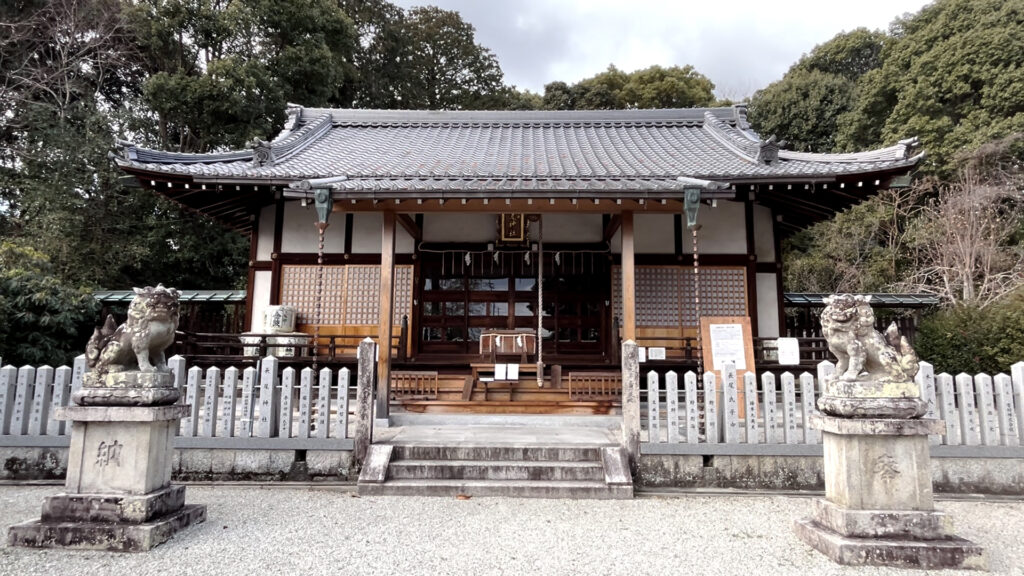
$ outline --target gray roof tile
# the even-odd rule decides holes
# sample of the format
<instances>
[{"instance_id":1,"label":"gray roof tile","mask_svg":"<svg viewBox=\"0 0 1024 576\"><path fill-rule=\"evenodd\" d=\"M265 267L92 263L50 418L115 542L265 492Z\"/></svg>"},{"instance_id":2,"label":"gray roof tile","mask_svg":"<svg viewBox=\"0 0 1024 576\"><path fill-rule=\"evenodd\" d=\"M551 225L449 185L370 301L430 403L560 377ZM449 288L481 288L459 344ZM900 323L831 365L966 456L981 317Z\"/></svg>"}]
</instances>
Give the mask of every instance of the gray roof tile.
<instances>
[{"instance_id":1,"label":"gray roof tile","mask_svg":"<svg viewBox=\"0 0 1024 576\"><path fill-rule=\"evenodd\" d=\"M720 181L747 181L791 179L827 179L842 175L865 174L914 166L921 156L912 156L913 140L889 148L857 154L814 154L780 151L778 160L769 165L756 161L762 140L748 128L743 108L557 112L453 112L338 110L291 108L287 129L270 143L274 160L261 166L253 162L253 150L201 155L154 151L123 144L118 163L127 170L190 176L201 181L222 179L285 182L345 176L338 190L421 190L676 190L678 176Z\"/></svg>"}]
</instances>

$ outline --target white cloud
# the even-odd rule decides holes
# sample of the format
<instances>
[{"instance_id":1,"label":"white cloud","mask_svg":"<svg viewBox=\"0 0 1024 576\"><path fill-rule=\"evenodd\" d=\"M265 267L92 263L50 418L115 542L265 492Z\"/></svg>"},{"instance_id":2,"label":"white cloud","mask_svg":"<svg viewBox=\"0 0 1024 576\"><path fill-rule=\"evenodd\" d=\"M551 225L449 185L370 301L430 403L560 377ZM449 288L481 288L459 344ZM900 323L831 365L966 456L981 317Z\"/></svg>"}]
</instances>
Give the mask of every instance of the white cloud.
<instances>
[{"instance_id":1,"label":"white cloud","mask_svg":"<svg viewBox=\"0 0 1024 576\"><path fill-rule=\"evenodd\" d=\"M928 2L924 0L860 0L856 2L800 0L708 2L657 0L434 0L434 5L460 12L477 30L477 41L496 53L509 83L541 93L545 83L557 80L574 82L602 71L611 63L628 71L657 64L665 66L691 64L716 84L719 95L739 99L779 78L803 54L842 31L859 27L884 28L904 13L917 11ZM396 0L401 7L421 5L426 2Z\"/></svg>"}]
</instances>

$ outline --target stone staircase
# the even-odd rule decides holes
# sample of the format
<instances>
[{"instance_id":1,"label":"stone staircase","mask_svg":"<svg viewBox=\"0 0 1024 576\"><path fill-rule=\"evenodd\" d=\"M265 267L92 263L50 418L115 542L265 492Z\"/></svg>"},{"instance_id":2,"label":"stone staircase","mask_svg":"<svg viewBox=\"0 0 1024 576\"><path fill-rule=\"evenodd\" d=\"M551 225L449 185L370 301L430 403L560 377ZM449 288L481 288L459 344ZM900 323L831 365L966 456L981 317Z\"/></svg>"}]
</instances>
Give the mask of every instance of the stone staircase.
<instances>
[{"instance_id":1,"label":"stone staircase","mask_svg":"<svg viewBox=\"0 0 1024 576\"><path fill-rule=\"evenodd\" d=\"M622 499L633 498L633 488L626 452L615 443L585 444L574 443L554 444L531 444L489 443L484 440L470 443L384 443L372 444L357 485L359 495L458 496L502 496L506 497Z\"/></svg>"}]
</instances>

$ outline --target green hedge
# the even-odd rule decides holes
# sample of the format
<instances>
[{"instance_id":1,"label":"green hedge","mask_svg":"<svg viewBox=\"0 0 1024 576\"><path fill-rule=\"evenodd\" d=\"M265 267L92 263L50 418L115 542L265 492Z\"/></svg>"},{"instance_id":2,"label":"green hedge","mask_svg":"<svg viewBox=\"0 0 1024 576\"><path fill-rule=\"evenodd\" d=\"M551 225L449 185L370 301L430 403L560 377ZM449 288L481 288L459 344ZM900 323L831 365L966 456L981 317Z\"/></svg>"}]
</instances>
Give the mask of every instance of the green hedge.
<instances>
[{"instance_id":1,"label":"green hedge","mask_svg":"<svg viewBox=\"0 0 1024 576\"><path fill-rule=\"evenodd\" d=\"M985 308L962 306L936 312L922 320L918 330L915 346L921 359L933 364L937 372L947 372L953 375L962 372L973 374L981 372L992 374L1009 371L1011 365L1024 359L1024 291L1020 291L1003 301Z\"/></svg>"}]
</instances>

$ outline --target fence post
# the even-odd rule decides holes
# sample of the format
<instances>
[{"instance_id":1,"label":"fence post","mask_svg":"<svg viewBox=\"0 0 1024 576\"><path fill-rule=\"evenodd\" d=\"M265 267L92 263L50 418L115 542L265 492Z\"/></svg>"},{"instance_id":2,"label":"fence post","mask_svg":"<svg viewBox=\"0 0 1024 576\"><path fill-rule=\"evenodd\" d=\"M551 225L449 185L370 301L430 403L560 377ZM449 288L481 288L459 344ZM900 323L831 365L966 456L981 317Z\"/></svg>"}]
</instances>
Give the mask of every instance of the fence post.
<instances>
[{"instance_id":1,"label":"fence post","mask_svg":"<svg viewBox=\"0 0 1024 576\"><path fill-rule=\"evenodd\" d=\"M17 383L18 369L13 366L0 367L0 435L5 435L10 433L10 427L14 406L15 395L17 387Z\"/></svg>"},{"instance_id":2,"label":"fence post","mask_svg":"<svg viewBox=\"0 0 1024 576\"><path fill-rule=\"evenodd\" d=\"M922 399L927 403L927 410L923 418L933 419L938 417L936 394L934 373L932 364L920 360L918 372L915 377L915 380L919 386ZM933 445L939 444L940 440L939 435L929 435L929 443Z\"/></svg>"},{"instance_id":3,"label":"fence post","mask_svg":"<svg viewBox=\"0 0 1024 576\"><path fill-rule=\"evenodd\" d=\"M795 379L793 374L789 372L784 372L780 377L782 389L783 403L783 439L784 443L788 444L799 443L796 427L796 408Z\"/></svg>"},{"instance_id":4,"label":"fence post","mask_svg":"<svg viewBox=\"0 0 1024 576\"><path fill-rule=\"evenodd\" d=\"M29 425L29 434L36 436L45 435L50 412L50 401L52 393L54 370L51 366L42 366L36 371Z\"/></svg>"},{"instance_id":5,"label":"fence post","mask_svg":"<svg viewBox=\"0 0 1024 576\"><path fill-rule=\"evenodd\" d=\"M240 417L241 437L249 438L253 436L254 428L254 423L255 405L254 398L257 376L257 368L249 366L243 372L243 378L241 402L242 404L241 408L242 412Z\"/></svg>"},{"instance_id":6,"label":"fence post","mask_svg":"<svg viewBox=\"0 0 1024 576\"><path fill-rule=\"evenodd\" d=\"M684 378L685 398L685 410L686 442L690 444L699 442L699 415L697 397L696 374L691 371L686 373Z\"/></svg>"},{"instance_id":7,"label":"fence post","mask_svg":"<svg viewBox=\"0 0 1024 576\"><path fill-rule=\"evenodd\" d=\"M987 446L999 445L999 432L997 428L997 416L994 405L992 377L984 373L979 373L975 377L978 400L977 406L980 418L980 427L982 439L982 443Z\"/></svg>"},{"instance_id":8,"label":"fence post","mask_svg":"<svg viewBox=\"0 0 1024 576\"><path fill-rule=\"evenodd\" d=\"M238 386L238 369L234 367L230 367L225 371L221 403L220 428L222 437L234 437L235 430L236 393Z\"/></svg>"},{"instance_id":9,"label":"fence post","mask_svg":"<svg viewBox=\"0 0 1024 576\"><path fill-rule=\"evenodd\" d=\"M74 358L71 386L71 391L72 395L82 387L85 373L87 372L87 360L86 355L82 354ZM65 433L70 434L70 421Z\"/></svg>"},{"instance_id":10,"label":"fence post","mask_svg":"<svg viewBox=\"0 0 1024 576\"><path fill-rule=\"evenodd\" d=\"M193 437L197 436L198 428L199 404L199 393L200 381L202 377L202 369L196 366L194 366L188 370L185 403L189 406L188 414L181 420L182 432L182 436Z\"/></svg>"},{"instance_id":11,"label":"fence post","mask_svg":"<svg viewBox=\"0 0 1024 576\"><path fill-rule=\"evenodd\" d=\"M660 431L660 410L659 387L659 376L653 369L647 373L648 416L648 422L649 442L658 444L661 440Z\"/></svg>"},{"instance_id":12,"label":"fence post","mask_svg":"<svg viewBox=\"0 0 1024 576\"><path fill-rule=\"evenodd\" d=\"M734 362L725 362L722 370L723 378L723 401L724 405L721 410L723 421L721 426L724 436L725 443L739 443L739 427L738 384Z\"/></svg>"},{"instance_id":13,"label":"fence post","mask_svg":"<svg viewBox=\"0 0 1024 576\"><path fill-rule=\"evenodd\" d=\"M746 442L749 444L755 444L759 443L759 430L757 412L757 380L756 375L752 372L745 372L743 378L745 413L744 424L745 422Z\"/></svg>"},{"instance_id":14,"label":"fence post","mask_svg":"<svg viewBox=\"0 0 1024 576\"><path fill-rule=\"evenodd\" d=\"M268 438L273 436L277 429L277 422L279 399L278 383L279 379L278 369L279 361L275 356L267 356L260 363L259 398L259 418L257 422L256 433L258 437Z\"/></svg>"},{"instance_id":15,"label":"fence post","mask_svg":"<svg viewBox=\"0 0 1024 576\"><path fill-rule=\"evenodd\" d=\"M1011 377L1013 389L1013 396L1016 409L1017 423L1017 429L1019 434L1024 434L1024 360L1011 365Z\"/></svg>"},{"instance_id":16,"label":"fence post","mask_svg":"<svg viewBox=\"0 0 1024 576\"><path fill-rule=\"evenodd\" d=\"M33 397L33 390L36 368L27 365L22 367L18 371L17 386L14 403L14 412L11 420L10 429L11 435L24 435L28 433L29 427L29 411L31 408L31 401Z\"/></svg>"},{"instance_id":17,"label":"fence post","mask_svg":"<svg viewBox=\"0 0 1024 576\"><path fill-rule=\"evenodd\" d=\"M372 426L372 398L374 386L374 368L376 364L374 343L368 336L359 345L358 355L356 427L355 433L353 458L357 469L361 468L371 442Z\"/></svg>"},{"instance_id":18,"label":"fence post","mask_svg":"<svg viewBox=\"0 0 1024 576\"><path fill-rule=\"evenodd\" d=\"M338 438L349 438L349 397L351 384L350 380L350 371L347 367L339 370L338 375L337 415L338 429ZM326 403L329 407L329 389Z\"/></svg>"},{"instance_id":19,"label":"fence post","mask_svg":"<svg viewBox=\"0 0 1024 576\"><path fill-rule=\"evenodd\" d=\"M306 367L301 370L300 375L300 381L298 405L299 423L297 437L302 438L309 438L311 435L311 430L313 418L313 400L312 391L314 372L312 368ZM320 420L318 417L317 422L318 432L320 427ZM321 437L318 433L317 437Z\"/></svg>"},{"instance_id":20,"label":"fence post","mask_svg":"<svg viewBox=\"0 0 1024 576\"><path fill-rule=\"evenodd\" d=\"M61 366L55 370L53 385L53 394L51 402L51 407L65 407L69 404L71 374L72 370L69 366ZM51 416L48 420L46 434L49 436L58 436L65 434L66 423L61 420L57 420Z\"/></svg>"},{"instance_id":21,"label":"fence post","mask_svg":"<svg viewBox=\"0 0 1024 576\"><path fill-rule=\"evenodd\" d=\"M289 366L282 371L278 427L278 437L283 438L292 438L293 403L296 370Z\"/></svg>"},{"instance_id":22,"label":"fence post","mask_svg":"<svg viewBox=\"0 0 1024 576\"><path fill-rule=\"evenodd\" d=\"M179 391L180 395L179 399L177 403L180 404L184 403L185 394L186 368L186 359L179 355L174 355L167 360L167 364L174 379L174 386Z\"/></svg>"},{"instance_id":23,"label":"fence post","mask_svg":"<svg viewBox=\"0 0 1024 576\"><path fill-rule=\"evenodd\" d=\"M955 380L960 403L961 430L963 437L963 444L970 446L976 446L981 444L980 426L976 407L974 385L972 377L964 372L956 376Z\"/></svg>"},{"instance_id":24,"label":"fence post","mask_svg":"<svg viewBox=\"0 0 1024 576\"><path fill-rule=\"evenodd\" d=\"M205 437L215 437L219 412L218 407L219 396L221 393L221 368L211 367L206 370L204 397L204 406L202 435Z\"/></svg>"},{"instance_id":25,"label":"fence post","mask_svg":"<svg viewBox=\"0 0 1024 576\"><path fill-rule=\"evenodd\" d=\"M321 369L318 375L317 390L316 413L316 437L325 439L330 437L331 418L330 417L330 400L332 380L332 373L330 369L325 367ZM309 410L312 411L312 390L309 393ZM303 382L305 386L305 370L303 370ZM314 375L310 369L310 379ZM307 406L304 402L303 407Z\"/></svg>"},{"instance_id":26,"label":"fence post","mask_svg":"<svg viewBox=\"0 0 1024 576\"><path fill-rule=\"evenodd\" d=\"M775 375L769 372L762 373L762 392L763 396L762 405L763 417L765 433L765 444L771 444L776 443L777 439L776 431L777 427L776 417L777 391Z\"/></svg>"},{"instance_id":27,"label":"fence post","mask_svg":"<svg viewBox=\"0 0 1024 576\"><path fill-rule=\"evenodd\" d=\"M640 441L640 392L638 346L633 340L626 340L622 345L621 365L623 390L622 407L623 420L622 429L622 443L629 455L631 469L636 470L639 455Z\"/></svg>"},{"instance_id":28,"label":"fence post","mask_svg":"<svg viewBox=\"0 0 1024 576\"><path fill-rule=\"evenodd\" d=\"M703 379L705 398L705 438L707 443L718 443L720 440L719 423L719 414L716 379L714 372L708 371L703 374Z\"/></svg>"},{"instance_id":29,"label":"fence post","mask_svg":"<svg viewBox=\"0 0 1024 576\"><path fill-rule=\"evenodd\" d=\"M804 371L799 377L801 394L801 412L804 437L804 442L810 444L816 444L820 443L820 431L813 429L810 425L810 417L816 412L815 396L814 375Z\"/></svg>"},{"instance_id":30,"label":"fence post","mask_svg":"<svg viewBox=\"0 0 1024 576\"><path fill-rule=\"evenodd\" d=\"M666 372L666 409L667 441L670 443L679 443L679 421L678 398L678 378L677 373L673 371Z\"/></svg>"},{"instance_id":31,"label":"fence post","mask_svg":"<svg viewBox=\"0 0 1024 576\"><path fill-rule=\"evenodd\" d=\"M962 442L962 437L959 417L957 413L954 388L954 381L952 376L947 373L940 373L936 379L940 414L946 425L946 432L943 436L943 443L946 445L960 445Z\"/></svg>"},{"instance_id":32,"label":"fence post","mask_svg":"<svg viewBox=\"0 0 1024 576\"><path fill-rule=\"evenodd\" d=\"M1017 415L1013 403L1013 388L1010 376L1001 373L995 376L995 389L999 419L1000 436L1001 444L1005 446L1020 446L1019 433L1017 427Z\"/></svg>"},{"instance_id":33,"label":"fence post","mask_svg":"<svg viewBox=\"0 0 1024 576\"><path fill-rule=\"evenodd\" d=\"M836 370L835 365L831 362L826 360L821 362L817 365L818 397L824 396L825 388L825 382L828 377L834 375Z\"/></svg>"}]
</instances>

